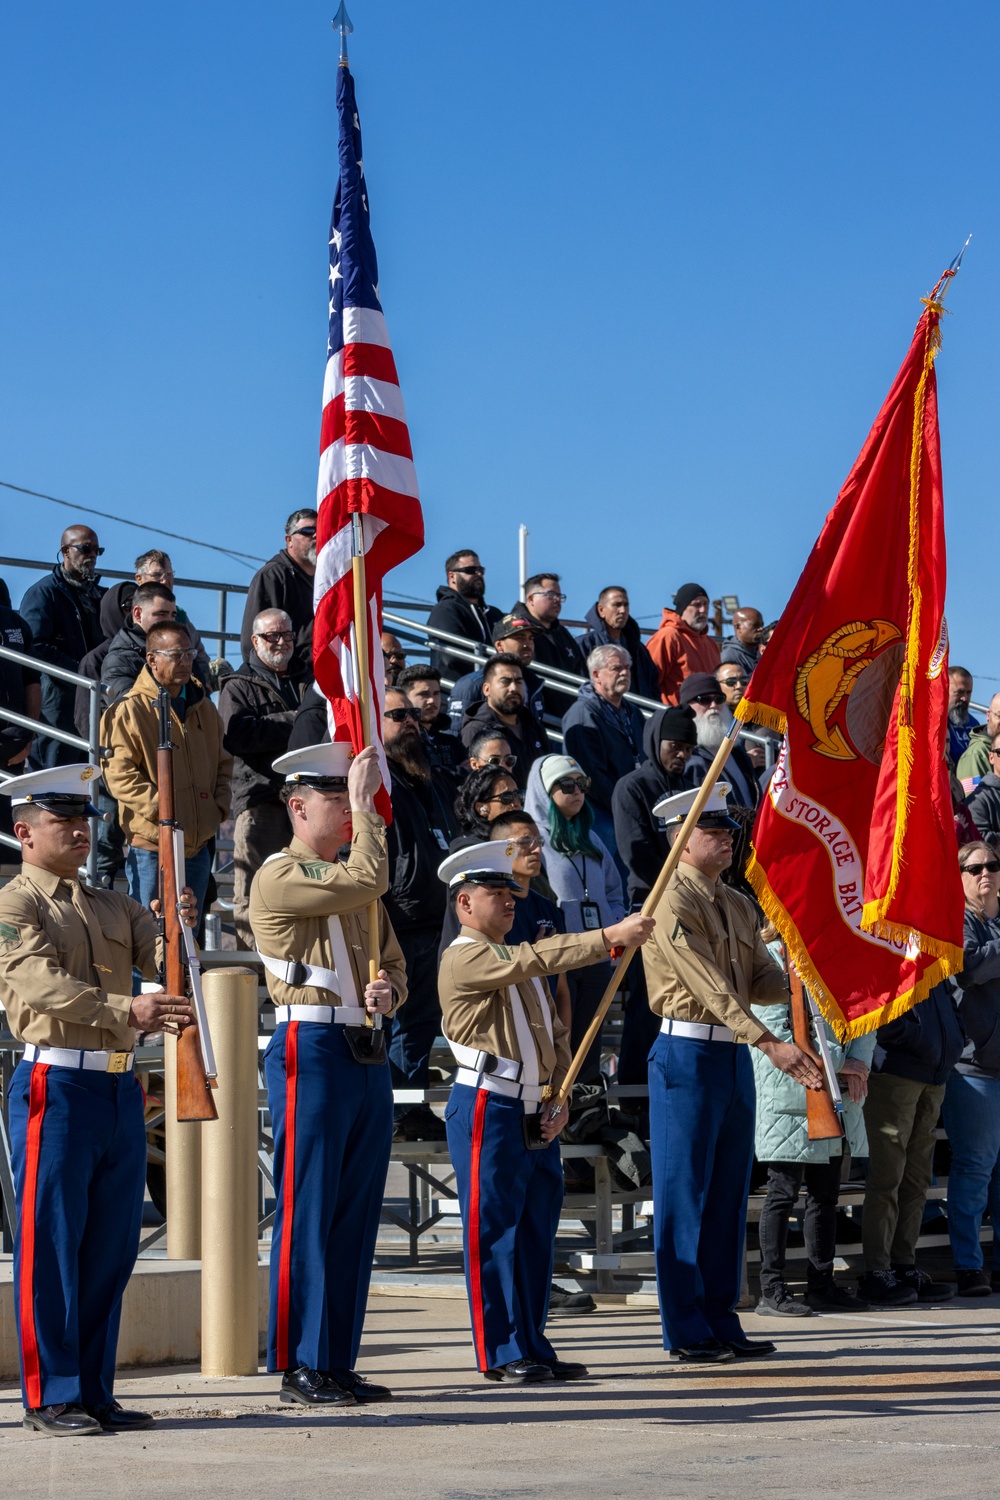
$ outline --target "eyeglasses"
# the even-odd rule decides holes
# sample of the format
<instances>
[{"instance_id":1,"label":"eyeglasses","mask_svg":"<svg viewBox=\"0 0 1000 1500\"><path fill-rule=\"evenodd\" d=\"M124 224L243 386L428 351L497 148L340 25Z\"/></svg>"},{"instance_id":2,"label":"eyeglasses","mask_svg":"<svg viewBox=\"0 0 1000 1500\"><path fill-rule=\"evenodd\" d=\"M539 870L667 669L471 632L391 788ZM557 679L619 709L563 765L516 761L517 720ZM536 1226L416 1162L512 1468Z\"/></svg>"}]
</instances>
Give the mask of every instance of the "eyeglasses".
<instances>
[{"instance_id":1,"label":"eyeglasses","mask_svg":"<svg viewBox=\"0 0 1000 1500\"><path fill-rule=\"evenodd\" d=\"M283 641L294 641L294 632L290 630L288 631L279 631L260 634L257 638L273 646L278 644Z\"/></svg>"},{"instance_id":2,"label":"eyeglasses","mask_svg":"<svg viewBox=\"0 0 1000 1500\"><path fill-rule=\"evenodd\" d=\"M496 802L506 807L521 806L523 802L523 793L517 790L510 790L503 793L493 795L484 800L488 803Z\"/></svg>"},{"instance_id":3,"label":"eyeglasses","mask_svg":"<svg viewBox=\"0 0 1000 1500\"><path fill-rule=\"evenodd\" d=\"M465 567L452 569L453 573L465 575L475 575L484 576L485 572L485 567L481 565L474 565Z\"/></svg>"},{"instance_id":4,"label":"eyeglasses","mask_svg":"<svg viewBox=\"0 0 1000 1500\"><path fill-rule=\"evenodd\" d=\"M103 546L99 546L92 544L82 544L70 543L62 550L71 550L84 555L102 556L106 550Z\"/></svg>"},{"instance_id":5,"label":"eyeglasses","mask_svg":"<svg viewBox=\"0 0 1000 1500\"><path fill-rule=\"evenodd\" d=\"M509 754L505 756L501 755L494 755L489 757L482 763L484 768L488 766L493 767L502 767L508 770L512 770L516 763L517 759L516 754Z\"/></svg>"},{"instance_id":6,"label":"eyeglasses","mask_svg":"<svg viewBox=\"0 0 1000 1500\"><path fill-rule=\"evenodd\" d=\"M414 721L419 722L420 718L420 713L416 709L410 708L384 709L383 717L393 723L402 723L409 719Z\"/></svg>"},{"instance_id":7,"label":"eyeglasses","mask_svg":"<svg viewBox=\"0 0 1000 1500\"><path fill-rule=\"evenodd\" d=\"M731 688L740 685L744 686L748 684L749 678L745 676L737 676L720 679L720 685Z\"/></svg>"},{"instance_id":8,"label":"eyeglasses","mask_svg":"<svg viewBox=\"0 0 1000 1500\"><path fill-rule=\"evenodd\" d=\"M696 696L689 701L705 706L709 705L720 706L725 702L724 695L720 694L705 693Z\"/></svg>"},{"instance_id":9,"label":"eyeglasses","mask_svg":"<svg viewBox=\"0 0 1000 1500\"><path fill-rule=\"evenodd\" d=\"M565 602L567 598L567 594L552 590L538 590L530 597L544 597L561 602Z\"/></svg>"},{"instance_id":10,"label":"eyeglasses","mask_svg":"<svg viewBox=\"0 0 1000 1500\"><path fill-rule=\"evenodd\" d=\"M985 871L992 874L1000 871L1000 860L995 859L988 861L967 865L962 868L962 873L968 873L976 878Z\"/></svg>"},{"instance_id":11,"label":"eyeglasses","mask_svg":"<svg viewBox=\"0 0 1000 1500\"><path fill-rule=\"evenodd\" d=\"M196 654L195 650L191 648L185 649L162 650L154 648L150 654L159 655L169 660L177 662L185 660L193 661Z\"/></svg>"},{"instance_id":12,"label":"eyeglasses","mask_svg":"<svg viewBox=\"0 0 1000 1500\"><path fill-rule=\"evenodd\" d=\"M295 536L300 535L312 537L316 537L317 530L316 526L299 527L288 535Z\"/></svg>"},{"instance_id":13,"label":"eyeglasses","mask_svg":"<svg viewBox=\"0 0 1000 1500\"><path fill-rule=\"evenodd\" d=\"M578 792L586 793L591 787L591 778L587 776L580 777L569 777L558 780L553 785L551 790L557 790L568 796Z\"/></svg>"},{"instance_id":14,"label":"eyeglasses","mask_svg":"<svg viewBox=\"0 0 1000 1500\"><path fill-rule=\"evenodd\" d=\"M406 653L401 651L383 652L385 660L391 663L405 663L406 659Z\"/></svg>"},{"instance_id":15,"label":"eyeglasses","mask_svg":"<svg viewBox=\"0 0 1000 1500\"><path fill-rule=\"evenodd\" d=\"M543 845L543 840L538 836L524 836L513 841L517 849L523 853L528 853L535 852L542 849Z\"/></svg>"},{"instance_id":16,"label":"eyeglasses","mask_svg":"<svg viewBox=\"0 0 1000 1500\"><path fill-rule=\"evenodd\" d=\"M1000 755L1000 747L989 749L988 756L992 757L996 755Z\"/></svg>"}]
</instances>

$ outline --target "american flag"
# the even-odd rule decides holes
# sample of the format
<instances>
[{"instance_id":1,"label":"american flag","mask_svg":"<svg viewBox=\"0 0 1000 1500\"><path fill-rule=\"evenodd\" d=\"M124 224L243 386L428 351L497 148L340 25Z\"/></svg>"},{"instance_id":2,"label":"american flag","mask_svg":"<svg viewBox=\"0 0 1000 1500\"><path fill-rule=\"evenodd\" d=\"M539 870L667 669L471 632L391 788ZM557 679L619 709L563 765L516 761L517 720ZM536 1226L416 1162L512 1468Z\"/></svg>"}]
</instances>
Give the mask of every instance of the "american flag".
<instances>
[{"instance_id":1,"label":"american flag","mask_svg":"<svg viewBox=\"0 0 1000 1500\"><path fill-rule=\"evenodd\" d=\"M384 784L377 799L378 810L389 819L388 772L381 740L384 672L381 648L382 584L387 572L423 547L423 520L402 397L378 292L378 266L372 234L353 77L343 60L337 70L337 104L339 123L339 178L335 193L330 234L330 314L328 354L324 387L318 491L317 562L314 586L315 619L313 653L316 682L331 706L334 738L349 740L356 750L363 744L358 689L359 679L352 574L352 515L361 514L366 568L367 618L372 742L378 749Z\"/></svg>"}]
</instances>

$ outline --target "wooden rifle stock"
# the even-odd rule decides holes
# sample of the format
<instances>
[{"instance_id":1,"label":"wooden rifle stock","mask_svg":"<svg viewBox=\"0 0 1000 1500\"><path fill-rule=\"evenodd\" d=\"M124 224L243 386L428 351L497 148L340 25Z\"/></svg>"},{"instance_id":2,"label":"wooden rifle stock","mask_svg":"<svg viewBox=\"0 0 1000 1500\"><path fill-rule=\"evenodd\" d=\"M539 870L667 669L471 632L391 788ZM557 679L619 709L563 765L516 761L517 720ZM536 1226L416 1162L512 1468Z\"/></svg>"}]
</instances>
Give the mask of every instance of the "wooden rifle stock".
<instances>
[{"instance_id":1,"label":"wooden rifle stock","mask_svg":"<svg viewBox=\"0 0 1000 1500\"><path fill-rule=\"evenodd\" d=\"M158 705L160 732L157 756L159 890L163 941L163 982L166 993L177 996L186 995L186 971L183 956L183 939L178 908L179 892L174 858L173 837L176 828L173 774L170 693L161 688ZM219 1115L205 1074L197 1025L190 1025L178 1036L176 1045L177 1121L215 1120Z\"/></svg>"},{"instance_id":2,"label":"wooden rifle stock","mask_svg":"<svg viewBox=\"0 0 1000 1500\"><path fill-rule=\"evenodd\" d=\"M834 1106L826 1076L823 1061L813 1045L802 979L789 963L788 973L792 1027L795 1044L810 1057L823 1074L824 1082L821 1090L805 1088L808 1137L810 1141L842 1138L844 1134L842 1118Z\"/></svg>"}]
</instances>

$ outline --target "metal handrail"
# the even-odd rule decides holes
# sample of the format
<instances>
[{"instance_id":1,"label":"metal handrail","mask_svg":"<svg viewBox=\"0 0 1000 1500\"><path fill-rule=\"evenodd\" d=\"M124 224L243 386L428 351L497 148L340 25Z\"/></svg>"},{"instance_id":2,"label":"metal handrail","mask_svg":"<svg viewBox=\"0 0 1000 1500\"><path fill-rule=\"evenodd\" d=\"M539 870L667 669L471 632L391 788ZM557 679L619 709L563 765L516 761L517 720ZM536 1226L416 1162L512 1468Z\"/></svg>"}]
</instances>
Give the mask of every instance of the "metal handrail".
<instances>
[{"instance_id":1,"label":"metal handrail","mask_svg":"<svg viewBox=\"0 0 1000 1500\"><path fill-rule=\"evenodd\" d=\"M102 683L5 646L0 646L0 657L42 674L51 676L76 686L86 688L90 694L89 717L89 738L85 739L47 724L18 714L12 710L0 707L0 719L19 725L41 738L51 738L86 752L90 764L99 766L101 761L100 728ZM91 841L87 861L88 880L95 884L97 877L97 819L91 818ZM20 849L18 840L6 834L0 834L0 844Z\"/></svg>"}]
</instances>

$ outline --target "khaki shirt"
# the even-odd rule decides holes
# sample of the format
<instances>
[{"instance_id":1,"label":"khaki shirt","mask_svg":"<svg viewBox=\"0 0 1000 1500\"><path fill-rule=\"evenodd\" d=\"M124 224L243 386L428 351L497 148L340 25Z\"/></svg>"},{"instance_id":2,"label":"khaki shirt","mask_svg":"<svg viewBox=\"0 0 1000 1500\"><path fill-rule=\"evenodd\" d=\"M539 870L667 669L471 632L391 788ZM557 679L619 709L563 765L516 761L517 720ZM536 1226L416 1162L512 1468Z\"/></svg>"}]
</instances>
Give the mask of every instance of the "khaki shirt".
<instances>
[{"instance_id":1,"label":"khaki shirt","mask_svg":"<svg viewBox=\"0 0 1000 1500\"><path fill-rule=\"evenodd\" d=\"M656 925L649 941L642 948L650 1006L659 1015L679 1020L726 1025L745 1042L755 1043L770 1033L750 1011L750 1002L763 1003L787 1000L784 975L762 942L751 901L728 886L713 881L690 865L680 863L655 913Z\"/></svg>"},{"instance_id":2,"label":"khaki shirt","mask_svg":"<svg viewBox=\"0 0 1000 1500\"><path fill-rule=\"evenodd\" d=\"M132 1004L132 966L151 979L156 978L157 924L150 912L123 894L89 887L74 879L65 879L36 866L27 864L0 892L0 1000L15 1038L37 1046L95 1050L132 1050L136 1033L126 1021Z\"/></svg>"},{"instance_id":3,"label":"khaki shirt","mask_svg":"<svg viewBox=\"0 0 1000 1500\"><path fill-rule=\"evenodd\" d=\"M354 812L351 851L346 862L326 862L298 838L260 868L252 881L249 905L249 919L260 954L280 960L294 960L316 967L335 969L328 924L330 916L340 916L360 1005L363 997L369 974L368 907L375 902L378 907L380 967L385 970L396 994L393 1014L407 995L405 962L399 943L380 899L388 887L388 860L385 824L378 815ZM265 972L268 992L276 1005L334 1005L346 1003L330 991L314 987L294 987Z\"/></svg>"},{"instance_id":4,"label":"khaki shirt","mask_svg":"<svg viewBox=\"0 0 1000 1500\"><path fill-rule=\"evenodd\" d=\"M609 957L600 931L554 936L511 947L490 942L480 931L462 926L461 937L474 940L450 945L442 956L438 982L444 1033L451 1041L515 1061L523 1061L518 1042L507 987L516 984L536 1045L539 1077L559 1088L572 1059L568 1032L559 1019L546 986L545 993L552 1024L553 1042L549 1039L536 986L530 980L594 964Z\"/></svg>"}]
</instances>

